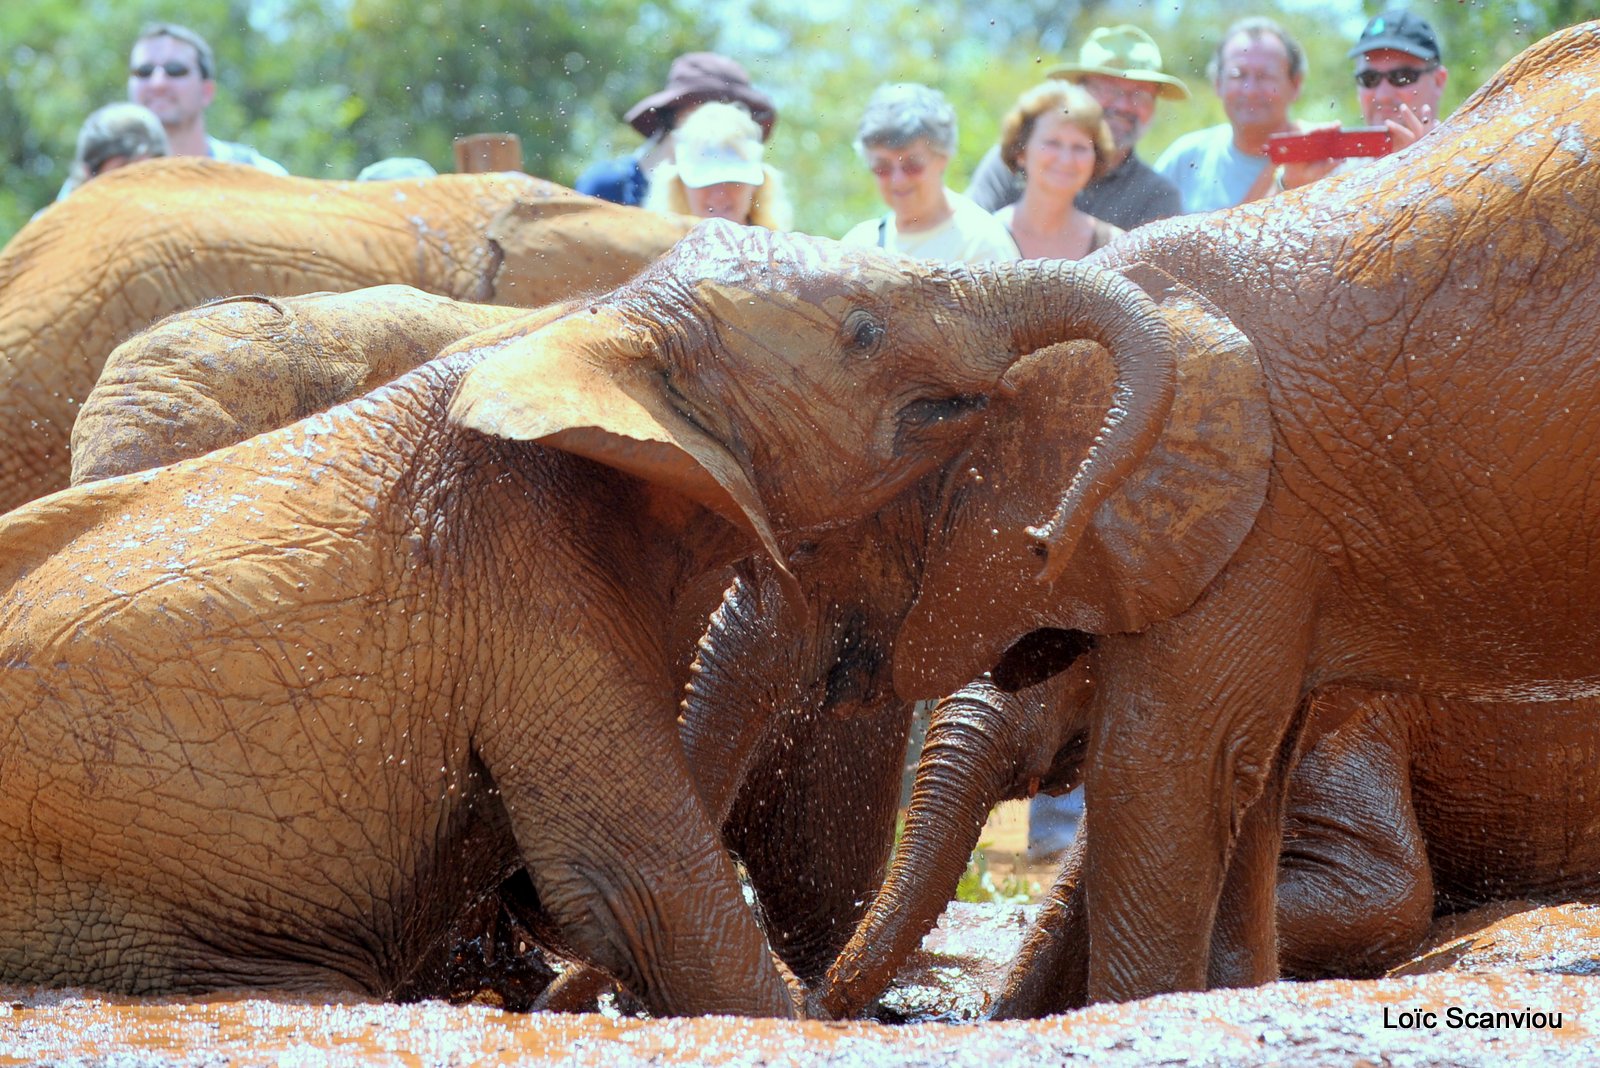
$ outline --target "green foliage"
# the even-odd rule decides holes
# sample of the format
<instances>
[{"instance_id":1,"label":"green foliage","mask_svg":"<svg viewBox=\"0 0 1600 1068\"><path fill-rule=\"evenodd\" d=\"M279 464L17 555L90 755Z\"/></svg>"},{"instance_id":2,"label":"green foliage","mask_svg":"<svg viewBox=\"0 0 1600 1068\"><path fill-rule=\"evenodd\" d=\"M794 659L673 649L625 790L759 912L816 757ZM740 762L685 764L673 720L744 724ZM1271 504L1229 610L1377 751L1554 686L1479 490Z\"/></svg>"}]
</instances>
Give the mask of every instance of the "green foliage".
<instances>
[{"instance_id":1,"label":"green foliage","mask_svg":"<svg viewBox=\"0 0 1600 1068\"><path fill-rule=\"evenodd\" d=\"M1039 900L1041 890L1037 883L1015 874L1006 876L997 883L989 867L984 843L980 843L958 883L955 897L957 901L972 903L1026 904Z\"/></svg>"},{"instance_id":2,"label":"green foliage","mask_svg":"<svg viewBox=\"0 0 1600 1068\"><path fill-rule=\"evenodd\" d=\"M1229 0L883 0L872 5L829 0L810 5L761 0L471 0L452 7L415 0L191 0L178 11L168 0L31 0L0 5L0 168L0 241L51 199L65 175L78 125L92 108L125 96L126 56L138 26L152 19L177 17L208 37L217 51L219 91L207 121L213 135L248 142L303 176L347 178L368 162L391 155L420 155L442 171L453 168L452 140L467 132L508 131L520 136L528 171L569 184L590 161L631 150L639 140L617 117L632 103L660 86L673 55L712 46L738 57L781 109L770 156L788 177L801 230L834 236L883 208L851 145L861 107L876 84L901 79L927 82L946 92L961 117L961 144L948 181L961 190L1016 95L1069 55L1092 26L1129 20L1148 29L1194 92L1192 102L1161 105L1140 152L1149 159L1180 133L1223 120L1203 71L1218 34L1241 10ZM1591 0L1411 0L1441 30L1451 74L1445 104L1452 108L1514 54L1551 30L1591 15ZM1347 50L1365 18L1389 0L1270 0L1251 9L1278 16L1308 47L1308 75L1296 115L1312 120L1356 118Z\"/></svg>"},{"instance_id":3,"label":"green foliage","mask_svg":"<svg viewBox=\"0 0 1600 1068\"><path fill-rule=\"evenodd\" d=\"M0 242L54 197L70 162L78 125L95 106L126 97L126 59L139 27L149 21L178 18L208 38L217 54L218 97L207 113L208 132L225 139L245 141L300 175L350 179L365 164L390 155L421 156L443 172L454 168L452 141L467 132L507 131L519 135L528 172L570 183L588 161L638 143L615 118L628 104L659 87L672 55L706 46L708 10L687 0L470 0L450 7L416 0L191 0L176 17L169 0L33 0L0 6L0 54L6 91L0 94L0 132L5 178L0 184Z\"/></svg>"}]
</instances>

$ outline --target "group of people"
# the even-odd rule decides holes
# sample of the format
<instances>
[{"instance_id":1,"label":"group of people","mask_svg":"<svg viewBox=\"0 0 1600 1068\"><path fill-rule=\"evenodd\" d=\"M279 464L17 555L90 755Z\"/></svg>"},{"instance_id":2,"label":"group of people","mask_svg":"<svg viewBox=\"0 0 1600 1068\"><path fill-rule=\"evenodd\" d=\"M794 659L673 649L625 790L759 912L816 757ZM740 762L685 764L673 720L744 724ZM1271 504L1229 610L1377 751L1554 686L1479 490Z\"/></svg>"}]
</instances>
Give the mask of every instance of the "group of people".
<instances>
[{"instance_id":1,"label":"group of people","mask_svg":"<svg viewBox=\"0 0 1600 1068\"><path fill-rule=\"evenodd\" d=\"M1232 206L1292 188L1359 162L1330 159L1273 166L1266 149L1269 137L1315 129L1289 117L1305 76L1304 50L1282 26L1267 17L1249 17L1227 28L1207 66L1228 121L1181 136L1149 166L1135 152L1160 102L1189 99L1186 83L1165 71L1158 45L1139 27L1123 25L1098 28L1084 40L1076 61L1050 70L1044 83L1024 90L1002 122L1000 141L982 158L964 195L948 187L946 172L956 150L957 114L937 88L907 83L882 86L869 98L854 142L889 211L852 228L841 240L927 258L975 261L1019 257L1080 258L1127 230L1159 218ZM665 88L639 102L624 116L646 140L630 157L596 163L577 180L577 189L605 199L782 228L789 213L779 174L761 158L777 116L772 100L752 85L740 64L714 53L694 53L675 60ZM1370 19L1352 51L1358 101L1367 124L1387 127L1393 148L1402 148L1433 128L1447 77L1436 33L1423 17L1397 10Z\"/></svg>"},{"instance_id":2,"label":"group of people","mask_svg":"<svg viewBox=\"0 0 1600 1068\"><path fill-rule=\"evenodd\" d=\"M1081 258L1124 231L1157 219L1236 205L1315 180L1350 162L1332 159L1273 166L1265 150L1269 136L1311 129L1288 115L1304 80L1304 49L1272 19L1251 16L1227 28L1207 66L1228 121L1180 136L1150 167L1135 152L1161 102L1189 99L1186 83L1165 71L1159 47L1145 32L1131 24L1098 28L1085 39L1075 62L1053 68L1044 82L1023 92L1003 120L1000 140L981 159L964 195L947 187L946 170L956 151L957 115L937 88L909 83L881 86L868 101L854 142L889 211L850 230L842 240L929 258L973 260L1018 257ZM787 229L794 220L779 172L762 159L778 110L735 60L701 51L674 60L664 89L638 102L624 117L645 140L624 159L597 162L577 179L577 190L619 203ZM97 175L134 161L161 155L207 155L283 174L285 168L247 145L218 139L208 133L204 115L216 92L214 52L197 32L174 23L155 23L143 29L130 50L128 101L99 108L84 122L62 196ZM1436 34L1421 16L1397 10L1371 18L1353 49L1358 101L1367 124L1387 127L1395 149L1409 144L1433 127L1448 75ZM362 178L416 177L434 173L424 160L383 160L363 170Z\"/></svg>"}]
</instances>

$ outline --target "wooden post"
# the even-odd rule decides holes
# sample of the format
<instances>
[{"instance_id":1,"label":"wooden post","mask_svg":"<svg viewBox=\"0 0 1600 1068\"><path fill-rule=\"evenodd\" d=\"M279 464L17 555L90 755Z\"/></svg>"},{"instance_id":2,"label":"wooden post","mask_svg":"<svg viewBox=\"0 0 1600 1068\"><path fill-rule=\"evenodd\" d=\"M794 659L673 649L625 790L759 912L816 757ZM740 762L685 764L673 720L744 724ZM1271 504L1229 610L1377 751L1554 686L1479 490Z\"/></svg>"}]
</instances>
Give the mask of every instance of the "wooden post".
<instances>
[{"instance_id":1,"label":"wooden post","mask_svg":"<svg viewBox=\"0 0 1600 1068\"><path fill-rule=\"evenodd\" d=\"M458 173L471 173L522 170L522 154L519 137L511 133L481 133L463 136L455 140L454 145Z\"/></svg>"}]
</instances>

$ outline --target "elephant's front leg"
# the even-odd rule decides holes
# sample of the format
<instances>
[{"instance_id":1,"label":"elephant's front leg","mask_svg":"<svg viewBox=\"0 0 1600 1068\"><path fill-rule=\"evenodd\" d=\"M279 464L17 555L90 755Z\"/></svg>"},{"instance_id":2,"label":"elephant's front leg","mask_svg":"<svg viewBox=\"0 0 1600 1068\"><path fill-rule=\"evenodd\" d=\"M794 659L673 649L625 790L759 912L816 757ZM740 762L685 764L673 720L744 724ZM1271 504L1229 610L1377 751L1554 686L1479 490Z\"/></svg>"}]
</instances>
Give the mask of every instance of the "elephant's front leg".
<instances>
[{"instance_id":1,"label":"elephant's front leg","mask_svg":"<svg viewBox=\"0 0 1600 1068\"><path fill-rule=\"evenodd\" d=\"M1086 808L1094 814L1087 835L1084 879L1090 941L1089 992L1091 1000L1129 1000L1165 992L1205 988L1210 970L1210 950L1226 883L1241 894L1230 906L1250 908L1252 917L1228 917L1223 937L1234 959L1219 964L1229 981L1262 977L1261 963L1272 960L1271 892L1276 864L1276 831L1261 824L1281 807L1285 778L1278 773L1281 748L1297 707L1311 636L1304 575L1281 564L1230 567L1184 615L1141 633L1103 638L1097 652L1102 675L1086 777ZM1251 809L1266 805L1252 821Z\"/></svg>"},{"instance_id":2,"label":"elephant's front leg","mask_svg":"<svg viewBox=\"0 0 1600 1068\"><path fill-rule=\"evenodd\" d=\"M1277 758L1258 801L1245 811L1230 857L1213 934L1207 980L1209 987L1237 987L1257 985L1275 980L1279 974L1276 895L1278 867L1283 838L1283 815L1296 731L1291 729L1279 746Z\"/></svg>"},{"instance_id":3,"label":"elephant's front leg","mask_svg":"<svg viewBox=\"0 0 1600 1068\"><path fill-rule=\"evenodd\" d=\"M496 729L478 745L501 790L523 858L544 903L576 950L636 992L653 1012L664 1016L718 1013L788 1017L798 1016L798 992L791 990L741 893L732 864L691 782L678 740L673 709L664 700L627 700L614 691L604 700L556 709L532 731Z\"/></svg>"}]
</instances>

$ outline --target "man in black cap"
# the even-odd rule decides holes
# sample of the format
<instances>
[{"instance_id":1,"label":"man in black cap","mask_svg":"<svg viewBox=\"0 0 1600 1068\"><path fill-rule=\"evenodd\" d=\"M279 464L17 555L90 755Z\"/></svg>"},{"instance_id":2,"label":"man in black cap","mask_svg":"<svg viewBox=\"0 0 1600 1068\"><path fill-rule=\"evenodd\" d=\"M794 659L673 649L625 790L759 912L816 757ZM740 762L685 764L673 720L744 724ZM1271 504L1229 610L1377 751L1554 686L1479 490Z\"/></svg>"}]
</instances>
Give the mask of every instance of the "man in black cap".
<instances>
[{"instance_id":1,"label":"man in black cap","mask_svg":"<svg viewBox=\"0 0 1600 1068\"><path fill-rule=\"evenodd\" d=\"M1442 95L1448 78L1437 36L1432 26L1422 17L1406 11L1387 11L1370 19L1348 56L1356 61L1354 74L1359 105L1366 125L1387 127L1393 151L1406 147L1437 126ZM1368 162L1364 157L1346 161L1330 160L1284 165L1280 182L1284 188L1295 188L1337 171L1341 173Z\"/></svg>"},{"instance_id":2,"label":"man in black cap","mask_svg":"<svg viewBox=\"0 0 1600 1068\"><path fill-rule=\"evenodd\" d=\"M713 101L743 105L760 126L763 141L769 138L777 115L771 99L752 85L744 69L734 60L713 52L696 52L679 56L671 65L666 87L635 104L623 118L647 140L630 156L592 164L574 183L577 191L619 204L642 205L649 187L648 171L673 158L671 133L696 106Z\"/></svg>"},{"instance_id":3,"label":"man in black cap","mask_svg":"<svg viewBox=\"0 0 1600 1068\"><path fill-rule=\"evenodd\" d=\"M1358 101L1367 125L1388 125L1396 148L1403 147L1430 130L1438 117L1438 108L1448 76L1435 32L1426 19L1407 11L1381 13L1370 20L1348 55L1355 60Z\"/></svg>"}]
</instances>

